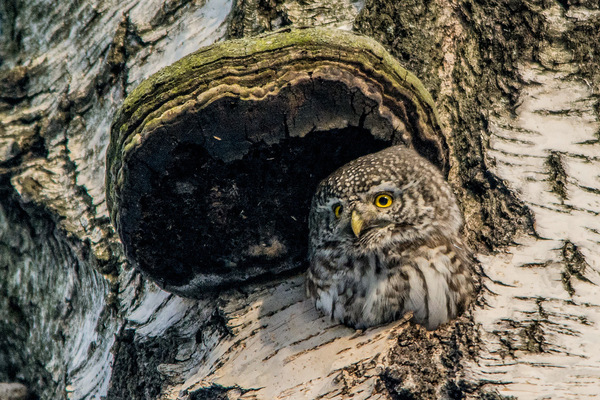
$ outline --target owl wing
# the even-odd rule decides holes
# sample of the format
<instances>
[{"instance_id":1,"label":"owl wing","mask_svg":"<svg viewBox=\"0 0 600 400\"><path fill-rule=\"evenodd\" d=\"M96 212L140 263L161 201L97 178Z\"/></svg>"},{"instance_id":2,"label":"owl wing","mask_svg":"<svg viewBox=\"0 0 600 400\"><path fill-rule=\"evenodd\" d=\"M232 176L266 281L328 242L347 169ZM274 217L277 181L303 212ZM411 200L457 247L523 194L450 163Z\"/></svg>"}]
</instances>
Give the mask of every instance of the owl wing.
<instances>
[{"instance_id":1,"label":"owl wing","mask_svg":"<svg viewBox=\"0 0 600 400\"><path fill-rule=\"evenodd\" d=\"M415 321L425 326L429 329L434 329L461 313L467 306L474 289L470 262L464 249L447 241L443 241L436 243L424 243L412 249L398 252L391 251L389 255L389 270L395 276L389 278L390 282L401 279L404 283L405 292L400 295L404 299L403 312L413 311ZM390 290L385 296L394 295L395 290Z\"/></svg>"}]
</instances>

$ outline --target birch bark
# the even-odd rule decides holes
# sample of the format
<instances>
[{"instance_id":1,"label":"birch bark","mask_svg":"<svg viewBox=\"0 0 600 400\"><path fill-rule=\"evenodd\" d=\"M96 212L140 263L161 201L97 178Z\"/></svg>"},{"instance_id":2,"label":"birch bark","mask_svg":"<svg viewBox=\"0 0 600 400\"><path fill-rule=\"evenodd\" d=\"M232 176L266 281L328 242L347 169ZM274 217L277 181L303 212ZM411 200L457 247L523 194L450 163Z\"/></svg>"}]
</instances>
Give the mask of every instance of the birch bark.
<instances>
[{"instance_id":1,"label":"birch bark","mask_svg":"<svg viewBox=\"0 0 600 400\"><path fill-rule=\"evenodd\" d=\"M597 331L600 320L600 114L600 4L590 0L491 1L447 0L286 1L228 0L92 0L59 2L8 0L0 2L0 309L0 381L25 383L35 399L299 399L303 398L404 399L600 398L600 346ZM128 93L147 77L198 48L224 39L254 35L281 27L310 25L354 30L377 39L425 84L435 100L451 148L452 166L449 179L458 194L466 217L466 233L481 262L483 290L472 312L443 329L430 333L405 321L361 332L333 324L320 316L304 298L301 275L230 291L206 300L185 299L163 291L129 267L109 220L104 191L105 157L112 118Z\"/></svg>"}]
</instances>

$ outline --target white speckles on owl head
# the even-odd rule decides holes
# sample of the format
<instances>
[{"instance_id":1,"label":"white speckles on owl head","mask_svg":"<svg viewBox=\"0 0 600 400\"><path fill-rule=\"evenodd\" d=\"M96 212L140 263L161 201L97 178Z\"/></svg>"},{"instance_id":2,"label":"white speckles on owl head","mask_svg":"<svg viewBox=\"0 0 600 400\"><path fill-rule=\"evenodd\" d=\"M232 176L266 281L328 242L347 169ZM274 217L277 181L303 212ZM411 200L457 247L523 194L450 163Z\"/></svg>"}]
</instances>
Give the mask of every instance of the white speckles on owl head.
<instances>
[{"instance_id":1,"label":"white speckles on owl head","mask_svg":"<svg viewBox=\"0 0 600 400\"><path fill-rule=\"evenodd\" d=\"M320 183L314 196L310 215L311 245L324 241L351 243L355 250L371 251L374 246L390 245L422 239L426 239L434 235L448 236L456 234L460 229L462 222L459 209L451 189L438 170L426 160L414 151L401 146L395 146L357 159L341 167ZM352 227L353 212L354 218L362 222ZM360 224L360 234L354 232ZM337 217L335 208L340 205Z\"/></svg>"}]
</instances>

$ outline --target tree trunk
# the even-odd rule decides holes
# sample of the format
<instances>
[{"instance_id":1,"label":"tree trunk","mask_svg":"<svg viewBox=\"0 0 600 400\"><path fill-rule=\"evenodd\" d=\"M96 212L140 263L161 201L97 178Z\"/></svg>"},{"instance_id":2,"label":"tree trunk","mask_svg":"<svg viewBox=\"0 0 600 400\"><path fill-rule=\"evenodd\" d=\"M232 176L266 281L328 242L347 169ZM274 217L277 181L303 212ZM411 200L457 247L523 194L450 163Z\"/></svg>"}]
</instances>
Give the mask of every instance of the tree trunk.
<instances>
[{"instance_id":1,"label":"tree trunk","mask_svg":"<svg viewBox=\"0 0 600 400\"><path fill-rule=\"evenodd\" d=\"M64 1L51 6L41 1L3 0L0 4L0 345L0 381L26 384L33 399L270 399L283 398L423 399L578 398L599 396L600 356L597 329L600 318L600 217L600 5L593 1L449 1L445 0L287 1L227 0L115 1ZM288 274L191 299L166 292L130 265L109 217L105 191L106 157L112 121L129 93L151 75L197 49L214 42L252 36L285 27L294 29L303 25L351 30L375 39L421 81L432 96L449 152L448 180L455 189L465 216L465 233L481 264L482 290L469 313L433 332L405 320L364 331L356 331L322 317L304 297L303 274Z\"/></svg>"}]
</instances>

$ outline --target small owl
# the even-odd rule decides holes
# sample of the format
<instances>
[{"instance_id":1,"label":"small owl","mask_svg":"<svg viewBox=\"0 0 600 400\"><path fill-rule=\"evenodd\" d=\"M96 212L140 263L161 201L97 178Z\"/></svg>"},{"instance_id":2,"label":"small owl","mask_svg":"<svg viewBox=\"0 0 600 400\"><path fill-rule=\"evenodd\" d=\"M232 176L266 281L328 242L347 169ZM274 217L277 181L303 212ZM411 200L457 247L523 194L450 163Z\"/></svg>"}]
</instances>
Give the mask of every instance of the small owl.
<instances>
[{"instance_id":1,"label":"small owl","mask_svg":"<svg viewBox=\"0 0 600 400\"><path fill-rule=\"evenodd\" d=\"M309 222L309 255L310 267L307 274L307 295L315 301L316 308L345 324L360 329L389 322L401 317L408 312L413 312L414 320L429 329L434 329L461 313L469 303L474 292L473 272L474 260L460 234L462 219L457 202L450 187L436 168L413 150L400 146L394 146L379 152L361 157L343 166L321 182L312 200Z\"/></svg>"}]
</instances>

